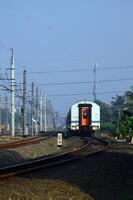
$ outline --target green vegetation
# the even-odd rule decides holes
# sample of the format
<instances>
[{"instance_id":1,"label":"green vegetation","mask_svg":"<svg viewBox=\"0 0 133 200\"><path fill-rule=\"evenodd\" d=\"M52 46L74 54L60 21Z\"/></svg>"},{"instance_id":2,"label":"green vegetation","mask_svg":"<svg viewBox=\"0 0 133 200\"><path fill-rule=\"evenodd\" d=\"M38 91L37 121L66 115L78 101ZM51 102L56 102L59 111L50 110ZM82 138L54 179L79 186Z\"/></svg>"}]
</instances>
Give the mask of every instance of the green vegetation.
<instances>
[{"instance_id":1,"label":"green vegetation","mask_svg":"<svg viewBox=\"0 0 133 200\"><path fill-rule=\"evenodd\" d=\"M116 126L110 122L104 122L106 123L101 123L101 130L103 131L107 131L112 134L114 134L116 129Z\"/></svg>"},{"instance_id":2,"label":"green vegetation","mask_svg":"<svg viewBox=\"0 0 133 200\"><path fill-rule=\"evenodd\" d=\"M117 95L117 96L112 98L111 104L106 104L98 100L97 101L101 108L101 130L103 131L107 131L115 136L117 136L120 138L128 138L133 136L133 87L131 87L131 89L127 91L122 95Z\"/></svg>"}]
</instances>

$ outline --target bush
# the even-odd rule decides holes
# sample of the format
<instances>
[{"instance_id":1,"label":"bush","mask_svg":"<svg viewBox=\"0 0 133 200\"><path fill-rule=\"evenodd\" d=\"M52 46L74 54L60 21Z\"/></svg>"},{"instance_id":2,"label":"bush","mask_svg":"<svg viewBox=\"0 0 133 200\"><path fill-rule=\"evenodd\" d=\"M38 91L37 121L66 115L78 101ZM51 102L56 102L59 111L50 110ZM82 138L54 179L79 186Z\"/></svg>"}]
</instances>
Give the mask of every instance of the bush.
<instances>
[{"instance_id":1,"label":"bush","mask_svg":"<svg viewBox=\"0 0 133 200\"><path fill-rule=\"evenodd\" d=\"M119 125L120 123L120 133L122 134L123 138L129 137L133 136L133 117L132 116L130 117L126 117L120 120Z\"/></svg>"},{"instance_id":2,"label":"bush","mask_svg":"<svg viewBox=\"0 0 133 200\"><path fill-rule=\"evenodd\" d=\"M101 130L104 131L108 131L110 133L115 133L116 132L116 128L115 124L109 123L111 122L107 122L105 123L101 123Z\"/></svg>"}]
</instances>

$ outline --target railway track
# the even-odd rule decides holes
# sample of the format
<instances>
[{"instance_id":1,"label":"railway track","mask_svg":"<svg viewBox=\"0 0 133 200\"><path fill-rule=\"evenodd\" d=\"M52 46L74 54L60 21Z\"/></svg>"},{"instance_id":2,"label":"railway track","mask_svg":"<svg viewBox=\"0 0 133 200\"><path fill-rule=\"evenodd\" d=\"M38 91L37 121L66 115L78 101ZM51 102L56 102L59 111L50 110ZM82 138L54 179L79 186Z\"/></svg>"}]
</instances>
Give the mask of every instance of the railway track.
<instances>
[{"instance_id":1,"label":"railway track","mask_svg":"<svg viewBox=\"0 0 133 200\"><path fill-rule=\"evenodd\" d=\"M10 166L2 168L0 168L0 178L3 178L12 176L24 173L29 172L42 168L44 168L61 164L67 162L73 161L78 159L92 155L97 154L105 150L110 147L110 144L106 141L99 138L93 137L89 138L85 138L84 141L84 145L80 146L79 148L73 149L73 150L69 152L56 155L43 156L26 161L19 164L17 164Z\"/></svg>"},{"instance_id":2,"label":"railway track","mask_svg":"<svg viewBox=\"0 0 133 200\"><path fill-rule=\"evenodd\" d=\"M15 148L29 145L41 142L41 141L45 140L50 137L56 134L53 132L46 132L46 133L36 136L31 137L29 138L25 138L17 141L4 143L0 144L0 150Z\"/></svg>"}]
</instances>

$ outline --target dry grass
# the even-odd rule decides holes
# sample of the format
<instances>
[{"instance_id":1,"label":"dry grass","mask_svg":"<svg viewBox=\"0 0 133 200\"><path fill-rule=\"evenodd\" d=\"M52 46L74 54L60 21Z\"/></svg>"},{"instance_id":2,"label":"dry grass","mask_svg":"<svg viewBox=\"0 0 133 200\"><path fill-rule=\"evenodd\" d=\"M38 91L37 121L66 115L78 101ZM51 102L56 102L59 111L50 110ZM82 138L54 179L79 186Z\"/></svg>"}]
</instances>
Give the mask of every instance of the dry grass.
<instances>
[{"instance_id":1,"label":"dry grass","mask_svg":"<svg viewBox=\"0 0 133 200\"><path fill-rule=\"evenodd\" d=\"M119 143L117 144L112 144L112 148L105 152L98 155L93 156L68 163L54 167L43 169L23 175L23 177L13 177L9 179L5 179L0 181L0 200L90 200L133 200L133 145ZM70 141L68 140L64 146L64 150L67 150L67 145L71 149L76 142L74 138ZM54 140L49 141L48 147L49 146L47 151L52 152L56 146L56 144L54 148ZM46 150L45 146L42 148Z\"/></svg>"},{"instance_id":2,"label":"dry grass","mask_svg":"<svg viewBox=\"0 0 133 200\"><path fill-rule=\"evenodd\" d=\"M3 200L94 200L91 197L83 192L82 192L75 186L73 186L63 181L55 180L49 180L45 179L43 180L20 178L22 177L15 177L13 178L8 179L1 181L0 182L0 199Z\"/></svg>"},{"instance_id":3,"label":"dry grass","mask_svg":"<svg viewBox=\"0 0 133 200\"><path fill-rule=\"evenodd\" d=\"M14 142L15 141L22 140L23 138L22 137L18 137L6 136L0 136L0 143Z\"/></svg>"},{"instance_id":4,"label":"dry grass","mask_svg":"<svg viewBox=\"0 0 133 200\"><path fill-rule=\"evenodd\" d=\"M56 154L64 152L66 152L82 145L84 141L78 138L74 137L68 140L63 139L63 146L59 147L57 147L57 139L56 137L52 137L39 143L15 148L7 150L0 150L0 167L6 167L4 166L15 164L23 161L29 159L52 154Z\"/></svg>"}]
</instances>

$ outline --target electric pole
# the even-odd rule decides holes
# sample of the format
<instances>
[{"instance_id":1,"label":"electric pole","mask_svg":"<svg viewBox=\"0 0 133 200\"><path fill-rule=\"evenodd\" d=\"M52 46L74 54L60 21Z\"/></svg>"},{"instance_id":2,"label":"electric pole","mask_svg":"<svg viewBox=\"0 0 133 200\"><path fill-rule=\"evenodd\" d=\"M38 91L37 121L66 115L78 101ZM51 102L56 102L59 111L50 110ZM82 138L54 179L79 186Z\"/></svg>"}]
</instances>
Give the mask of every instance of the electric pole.
<instances>
[{"instance_id":1,"label":"electric pole","mask_svg":"<svg viewBox=\"0 0 133 200\"><path fill-rule=\"evenodd\" d=\"M42 131L42 95L40 90L40 131Z\"/></svg>"},{"instance_id":2,"label":"electric pole","mask_svg":"<svg viewBox=\"0 0 133 200\"><path fill-rule=\"evenodd\" d=\"M2 125L2 104L1 91L1 87L0 89L0 125ZM0 133L2 131L2 127L0 127Z\"/></svg>"},{"instance_id":3,"label":"electric pole","mask_svg":"<svg viewBox=\"0 0 133 200\"><path fill-rule=\"evenodd\" d=\"M46 133L47 127L47 119L46 116L47 118L46 113L47 109L46 111L47 103L47 97L45 92L44 97L44 130Z\"/></svg>"},{"instance_id":4,"label":"electric pole","mask_svg":"<svg viewBox=\"0 0 133 200\"><path fill-rule=\"evenodd\" d=\"M31 129L30 131L31 125L31 111L29 105L28 108L28 115L27 113L28 117L27 115L28 120L27 118L28 123L28 127L29 133L30 134ZM32 103L32 101L31 101L29 92L27 90L27 93L28 103Z\"/></svg>"},{"instance_id":5,"label":"electric pole","mask_svg":"<svg viewBox=\"0 0 133 200\"><path fill-rule=\"evenodd\" d=\"M0 126L2 123L2 105L1 92L1 88L0 90Z\"/></svg>"},{"instance_id":6,"label":"electric pole","mask_svg":"<svg viewBox=\"0 0 133 200\"><path fill-rule=\"evenodd\" d=\"M36 134L38 131L38 87L36 87Z\"/></svg>"},{"instance_id":7,"label":"electric pole","mask_svg":"<svg viewBox=\"0 0 133 200\"><path fill-rule=\"evenodd\" d=\"M13 48L9 49L11 50L11 60L10 64L11 74L11 133L14 138L15 135L15 79L14 70L15 72L14 63L14 55Z\"/></svg>"},{"instance_id":8,"label":"electric pole","mask_svg":"<svg viewBox=\"0 0 133 200\"><path fill-rule=\"evenodd\" d=\"M93 88L93 99L95 103L96 99L96 64L95 62L93 69L94 74L94 78L93 83L94 83Z\"/></svg>"},{"instance_id":9,"label":"electric pole","mask_svg":"<svg viewBox=\"0 0 133 200\"><path fill-rule=\"evenodd\" d=\"M26 130L26 103L27 99L26 101L27 91L27 73L25 69L23 72L23 104L22 108L23 120L23 138L25 136Z\"/></svg>"},{"instance_id":10,"label":"electric pole","mask_svg":"<svg viewBox=\"0 0 133 200\"><path fill-rule=\"evenodd\" d=\"M0 124L2 124L2 106L1 93L2 89L1 91L1 86L0 88ZM0 70L0 81L2 79L1 74L1 67ZM1 130L0 129L0 131L1 131Z\"/></svg>"},{"instance_id":11,"label":"electric pole","mask_svg":"<svg viewBox=\"0 0 133 200\"><path fill-rule=\"evenodd\" d=\"M32 95L31 99L32 97L31 108L31 131L32 137L34 134L34 123L33 119L34 121L34 117L35 111L34 110L35 96L35 86L33 81L32 84L32 92L31 97Z\"/></svg>"},{"instance_id":12,"label":"electric pole","mask_svg":"<svg viewBox=\"0 0 133 200\"><path fill-rule=\"evenodd\" d=\"M5 102L6 108L5 106L6 117L6 121L5 119L6 125L6 132L8 129L8 99L6 94L5 98Z\"/></svg>"}]
</instances>

